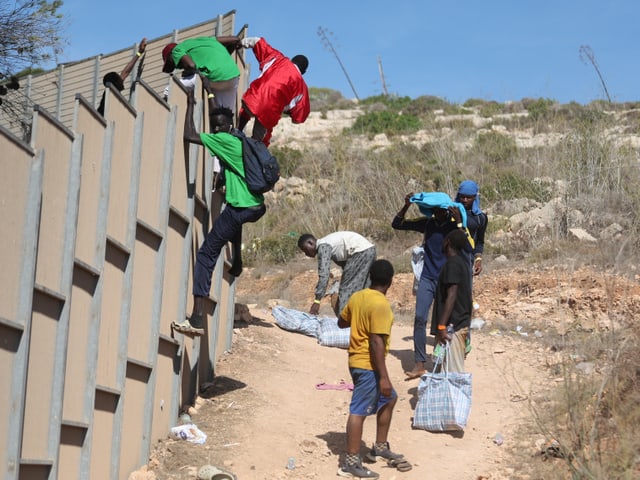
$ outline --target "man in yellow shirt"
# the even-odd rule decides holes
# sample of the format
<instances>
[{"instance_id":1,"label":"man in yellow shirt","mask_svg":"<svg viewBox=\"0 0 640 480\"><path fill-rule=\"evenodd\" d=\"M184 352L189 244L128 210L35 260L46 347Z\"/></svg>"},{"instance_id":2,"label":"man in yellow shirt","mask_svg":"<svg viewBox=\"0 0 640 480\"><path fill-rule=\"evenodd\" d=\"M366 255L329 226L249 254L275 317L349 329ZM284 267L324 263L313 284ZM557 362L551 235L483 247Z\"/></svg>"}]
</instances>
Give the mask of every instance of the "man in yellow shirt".
<instances>
[{"instance_id":1,"label":"man in yellow shirt","mask_svg":"<svg viewBox=\"0 0 640 480\"><path fill-rule=\"evenodd\" d=\"M393 314L389 303L385 295L392 282L394 273L392 265L386 260L378 260L372 263L369 273L371 286L353 294L342 311L338 320L338 326L342 328L350 327L349 360L349 369L354 385L347 424L347 442L345 459L338 472L339 476L351 478L379 478L378 474L363 466L360 451L364 421L367 416L375 414L377 423L375 443L365 458L372 463L380 456L390 465L403 472L410 470L411 466L402 455L391 452L387 438L394 407L397 401L397 394L393 387L386 367L385 358L389 350L391 329L393 322Z\"/></svg>"}]
</instances>

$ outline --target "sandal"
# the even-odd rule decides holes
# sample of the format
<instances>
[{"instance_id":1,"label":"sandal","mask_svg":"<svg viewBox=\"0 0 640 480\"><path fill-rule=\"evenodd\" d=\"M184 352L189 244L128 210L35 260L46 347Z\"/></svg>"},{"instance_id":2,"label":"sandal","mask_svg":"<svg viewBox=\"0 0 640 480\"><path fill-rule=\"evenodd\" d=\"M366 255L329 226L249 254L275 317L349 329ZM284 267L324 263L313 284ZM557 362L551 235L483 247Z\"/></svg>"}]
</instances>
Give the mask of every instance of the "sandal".
<instances>
[{"instance_id":1,"label":"sandal","mask_svg":"<svg viewBox=\"0 0 640 480\"><path fill-rule=\"evenodd\" d=\"M385 442L385 448L381 449L376 449L375 444L365 456L365 460L374 464L377 460L377 457L381 457L387 461L387 465L401 472L405 472L411 470L412 466L404 457L404 455L395 453L390 450L389 442Z\"/></svg>"},{"instance_id":2,"label":"sandal","mask_svg":"<svg viewBox=\"0 0 640 480\"><path fill-rule=\"evenodd\" d=\"M412 465L405 459L403 458L399 458L401 459L391 459L387 460L387 464L391 467L395 468L399 471L402 472L406 472L411 470L412 469Z\"/></svg>"}]
</instances>

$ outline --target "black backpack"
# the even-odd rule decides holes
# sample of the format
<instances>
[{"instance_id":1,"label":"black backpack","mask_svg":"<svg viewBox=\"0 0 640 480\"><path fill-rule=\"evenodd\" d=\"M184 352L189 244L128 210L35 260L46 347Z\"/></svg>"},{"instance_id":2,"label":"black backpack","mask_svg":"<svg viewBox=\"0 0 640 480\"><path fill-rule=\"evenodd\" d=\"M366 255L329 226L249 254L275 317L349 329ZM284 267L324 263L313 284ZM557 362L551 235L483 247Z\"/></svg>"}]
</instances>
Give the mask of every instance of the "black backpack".
<instances>
[{"instance_id":1,"label":"black backpack","mask_svg":"<svg viewBox=\"0 0 640 480\"><path fill-rule=\"evenodd\" d=\"M242 140L243 161L245 176L242 175L229 165L225 164L225 166L244 179L250 191L256 194L261 194L270 191L280 178L280 168L276 158L270 153L266 146L262 142L251 137L246 136L242 131L233 128L231 134Z\"/></svg>"}]
</instances>

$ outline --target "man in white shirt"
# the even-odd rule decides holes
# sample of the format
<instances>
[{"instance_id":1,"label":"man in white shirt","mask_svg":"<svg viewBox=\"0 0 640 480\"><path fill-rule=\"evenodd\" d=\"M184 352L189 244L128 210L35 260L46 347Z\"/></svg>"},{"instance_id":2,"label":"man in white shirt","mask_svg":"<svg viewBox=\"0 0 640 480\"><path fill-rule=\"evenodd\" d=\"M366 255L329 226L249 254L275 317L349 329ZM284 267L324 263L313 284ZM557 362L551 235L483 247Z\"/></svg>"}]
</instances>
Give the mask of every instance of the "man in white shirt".
<instances>
[{"instance_id":1,"label":"man in white shirt","mask_svg":"<svg viewBox=\"0 0 640 480\"><path fill-rule=\"evenodd\" d=\"M342 267L342 273L338 295L338 300L334 306L334 312L338 316L353 293L367 287L369 280L369 270L376 257L376 250L374 245L361 235L350 231L337 231L319 239L308 233L301 235L298 241L298 247L304 252L307 257L318 257L318 281L315 291L315 298L309 310L311 314L317 315L319 311L321 300L325 293L329 282L331 261Z\"/></svg>"}]
</instances>

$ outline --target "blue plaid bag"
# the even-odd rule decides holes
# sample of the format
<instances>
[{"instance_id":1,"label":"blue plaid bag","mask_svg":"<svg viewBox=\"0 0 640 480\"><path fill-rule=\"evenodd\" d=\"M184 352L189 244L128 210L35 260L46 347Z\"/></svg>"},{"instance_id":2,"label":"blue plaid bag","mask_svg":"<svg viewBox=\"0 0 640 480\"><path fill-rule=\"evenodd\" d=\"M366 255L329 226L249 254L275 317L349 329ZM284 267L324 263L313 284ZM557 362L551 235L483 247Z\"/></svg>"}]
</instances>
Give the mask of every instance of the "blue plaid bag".
<instances>
[{"instance_id":1,"label":"blue plaid bag","mask_svg":"<svg viewBox=\"0 0 640 480\"><path fill-rule=\"evenodd\" d=\"M302 333L312 337L317 338L319 325L319 317L305 312L277 305L272 308L272 314L276 322L276 325L285 330Z\"/></svg>"},{"instance_id":2,"label":"blue plaid bag","mask_svg":"<svg viewBox=\"0 0 640 480\"><path fill-rule=\"evenodd\" d=\"M435 373L441 357L437 357L433 372L424 374L418 387L418 399L412 423L413 427L430 431L463 431L466 426L471 407L472 373L447 372L445 367L441 373ZM448 350L448 345L444 353L445 358Z\"/></svg>"},{"instance_id":3,"label":"blue plaid bag","mask_svg":"<svg viewBox=\"0 0 640 480\"><path fill-rule=\"evenodd\" d=\"M346 349L349 347L350 337L350 328L341 328L337 326L337 317L325 317L320 319L318 331L318 343L323 346L336 347Z\"/></svg>"}]
</instances>

